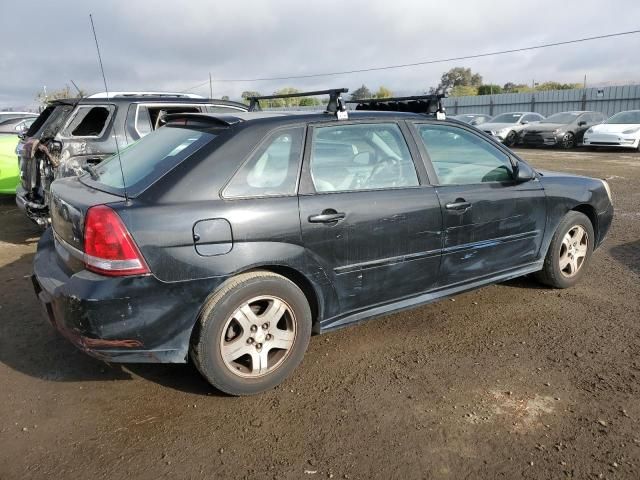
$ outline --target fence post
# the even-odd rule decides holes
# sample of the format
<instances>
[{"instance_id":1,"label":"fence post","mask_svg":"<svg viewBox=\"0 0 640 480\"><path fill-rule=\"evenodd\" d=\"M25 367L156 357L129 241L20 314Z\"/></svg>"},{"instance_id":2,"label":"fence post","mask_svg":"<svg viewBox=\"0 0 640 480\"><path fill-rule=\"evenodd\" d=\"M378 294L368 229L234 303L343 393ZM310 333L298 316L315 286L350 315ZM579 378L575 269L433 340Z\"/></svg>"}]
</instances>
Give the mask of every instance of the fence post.
<instances>
[{"instance_id":1,"label":"fence post","mask_svg":"<svg viewBox=\"0 0 640 480\"><path fill-rule=\"evenodd\" d=\"M492 116L494 115L493 110L494 112L494 107L493 96L490 96L489 102L489 106L490 110L489 115Z\"/></svg>"},{"instance_id":2,"label":"fence post","mask_svg":"<svg viewBox=\"0 0 640 480\"><path fill-rule=\"evenodd\" d=\"M458 100L456 100L454 104L454 107L455 115L459 114L458 113Z\"/></svg>"},{"instance_id":3,"label":"fence post","mask_svg":"<svg viewBox=\"0 0 640 480\"><path fill-rule=\"evenodd\" d=\"M582 100L582 110L585 111L586 109L587 98L586 89L583 91Z\"/></svg>"},{"instance_id":4,"label":"fence post","mask_svg":"<svg viewBox=\"0 0 640 480\"><path fill-rule=\"evenodd\" d=\"M535 112L535 94L532 94L531 99L531 112Z\"/></svg>"}]
</instances>

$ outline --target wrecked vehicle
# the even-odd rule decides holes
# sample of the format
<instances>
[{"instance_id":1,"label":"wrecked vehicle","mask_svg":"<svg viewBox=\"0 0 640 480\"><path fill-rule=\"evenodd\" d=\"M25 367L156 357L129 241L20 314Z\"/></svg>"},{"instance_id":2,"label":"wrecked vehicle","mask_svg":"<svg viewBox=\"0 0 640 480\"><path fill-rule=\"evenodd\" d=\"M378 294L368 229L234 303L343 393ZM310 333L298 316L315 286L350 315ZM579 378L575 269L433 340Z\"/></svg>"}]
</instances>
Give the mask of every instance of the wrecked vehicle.
<instances>
[{"instance_id":1,"label":"wrecked vehicle","mask_svg":"<svg viewBox=\"0 0 640 480\"><path fill-rule=\"evenodd\" d=\"M604 180L536 170L510 150L468 124L444 118L439 96L357 101L356 111L347 112L338 95L344 89L328 91L332 97L325 113L241 112L233 115L177 114L167 116L167 124L120 153L81 177L57 179L52 186L52 225L39 240L32 281L46 315L55 328L84 352L106 361L184 363L191 359L203 376L218 389L234 395L255 394L280 384L301 362L312 333L321 333L528 274L555 288L569 288L582 279L595 249L601 245L611 225L613 210L608 183Z\"/></svg>"},{"instance_id":2,"label":"wrecked vehicle","mask_svg":"<svg viewBox=\"0 0 640 480\"><path fill-rule=\"evenodd\" d=\"M116 152L116 144L121 149L145 136L163 124L165 115L172 113L230 113L247 111L245 104L223 100L214 100L188 94L125 92L117 92L108 96L103 92L83 98L52 101L31 126L17 146L18 161L20 172L20 183L16 192L16 203L32 220L45 228L49 222L50 186L54 179L80 175Z\"/></svg>"}]
</instances>

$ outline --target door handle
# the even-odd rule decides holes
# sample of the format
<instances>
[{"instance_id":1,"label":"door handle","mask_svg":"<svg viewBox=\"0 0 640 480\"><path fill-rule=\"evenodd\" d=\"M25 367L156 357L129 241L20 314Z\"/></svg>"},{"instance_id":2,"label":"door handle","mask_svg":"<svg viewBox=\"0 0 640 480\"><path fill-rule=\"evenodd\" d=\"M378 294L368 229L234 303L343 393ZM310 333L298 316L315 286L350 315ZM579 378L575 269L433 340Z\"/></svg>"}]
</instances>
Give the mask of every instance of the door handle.
<instances>
[{"instance_id":1,"label":"door handle","mask_svg":"<svg viewBox=\"0 0 640 480\"><path fill-rule=\"evenodd\" d=\"M332 209L326 209L321 214L313 215L308 217L308 221L311 223L334 223L339 221L345 218L345 213L336 211Z\"/></svg>"},{"instance_id":2,"label":"door handle","mask_svg":"<svg viewBox=\"0 0 640 480\"><path fill-rule=\"evenodd\" d=\"M457 201L453 203L449 203L445 205L446 209L451 210L461 211L465 211L469 209L472 206L470 202L462 201Z\"/></svg>"}]
</instances>

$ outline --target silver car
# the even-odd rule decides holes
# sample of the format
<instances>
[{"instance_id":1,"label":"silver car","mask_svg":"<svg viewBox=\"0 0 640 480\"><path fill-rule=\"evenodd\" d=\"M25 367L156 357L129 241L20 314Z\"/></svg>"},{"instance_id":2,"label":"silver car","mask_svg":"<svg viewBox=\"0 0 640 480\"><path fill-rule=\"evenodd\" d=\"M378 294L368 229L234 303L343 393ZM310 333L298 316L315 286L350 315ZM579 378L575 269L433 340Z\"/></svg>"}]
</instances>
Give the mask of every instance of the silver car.
<instances>
[{"instance_id":1,"label":"silver car","mask_svg":"<svg viewBox=\"0 0 640 480\"><path fill-rule=\"evenodd\" d=\"M499 114L488 122L482 124L479 128L487 133L500 142L508 146L512 146L517 142L520 132L524 129L526 125L539 122L546 117L534 112L510 112L508 113Z\"/></svg>"}]
</instances>

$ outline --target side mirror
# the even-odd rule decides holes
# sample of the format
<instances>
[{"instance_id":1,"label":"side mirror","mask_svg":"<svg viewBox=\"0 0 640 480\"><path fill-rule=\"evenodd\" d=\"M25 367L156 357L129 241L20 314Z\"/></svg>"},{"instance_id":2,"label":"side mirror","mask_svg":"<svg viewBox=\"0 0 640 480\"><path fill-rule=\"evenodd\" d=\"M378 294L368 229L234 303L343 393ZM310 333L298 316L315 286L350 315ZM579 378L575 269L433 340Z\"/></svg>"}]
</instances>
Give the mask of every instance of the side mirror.
<instances>
[{"instance_id":1,"label":"side mirror","mask_svg":"<svg viewBox=\"0 0 640 480\"><path fill-rule=\"evenodd\" d=\"M523 125L527 125L529 122L526 120L522 120L520 123Z\"/></svg>"},{"instance_id":2,"label":"side mirror","mask_svg":"<svg viewBox=\"0 0 640 480\"><path fill-rule=\"evenodd\" d=\"M587 122L585 121L580 121L578 124L578 126L583 126L587 125Z\"/></svg>"},{"instance_id":3,"label":"side mirror","mask_svg":"<svg viewBox=\"0 0 640 480\"><path fill-rule=\"evenodd\" d=\"M516 182L523 183L532 180L536 177L535 172L529 165L519 160L516 165L515 178Z\"/></svg>"}]
</instances>

